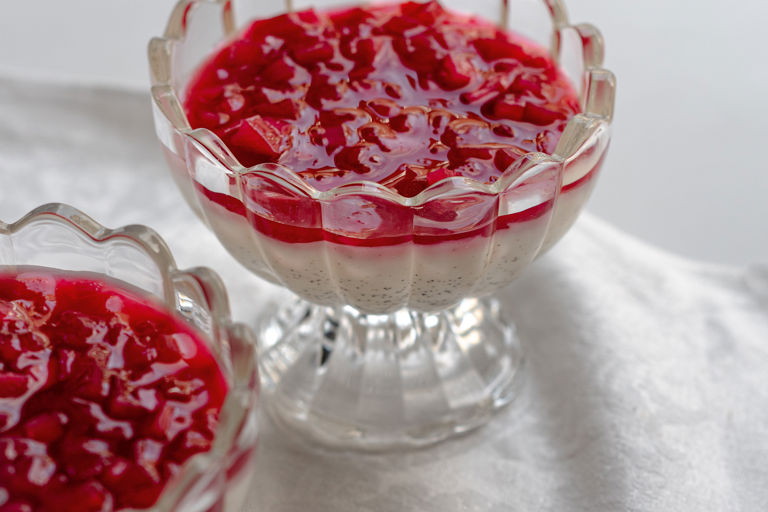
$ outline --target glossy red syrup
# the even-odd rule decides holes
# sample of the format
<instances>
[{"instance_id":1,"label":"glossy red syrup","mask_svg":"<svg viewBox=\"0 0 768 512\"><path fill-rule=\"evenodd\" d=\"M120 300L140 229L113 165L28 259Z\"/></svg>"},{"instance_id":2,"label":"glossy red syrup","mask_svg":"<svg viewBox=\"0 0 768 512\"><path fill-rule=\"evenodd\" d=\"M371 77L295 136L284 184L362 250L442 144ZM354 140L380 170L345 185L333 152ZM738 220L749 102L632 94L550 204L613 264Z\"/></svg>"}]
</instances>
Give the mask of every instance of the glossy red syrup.
<instances>
[{"instance_id":1,"label":"glossy red syrup","mask_svg":"<svg viewBox=\"0 0 768 512\"><path fill-rule=\"evenodd\" d=\"M65 512L113 511L129 507L143 508L154 504L165 485L191 455L210 449L227 386L214 358L197 335L185 322L136 292L88 274L55 272L33 266L14 273L0 272L0 512L50 511Z\"/></svg>"},{"instance_id":2,"label":"glossy red syrup","mask_svg":"<svg viewBox=\"0 0 768 512\"><path fill-rule=\"evenodd\" d=\"M445 10L437 2L409 3L321 13L310 10L257 21L204 65L187 92L186 109L191 126L214 130L245 166L276 161L296 171L315 188L325 190L353 181L368 180L385 184L407 197L448 176L467 176L490 184L523 154L533 151L552 153L569 118L580 110L576 93L544 49L484 21Z\"/></svg>"},{"instance_id":3,"label":"glossy red syrup","mask_svg":"<svg viewBox=\"0 0 768 512\"><path fill-rule=\"evenodd\" d=\"M462 176L491 184L528 152L552 153L569 119L581 109L575 90L544 49L481 19L447 11L436 1L370 6L328 12L304 11L255 21L202 65L186 90L185 108L191 127L210 129L225 142L242 164L279 163L289 167L317 190L327 190L351 182L376 181L409 198L449 176ZM290 243L324 240L353 245L386 245L405 242L436 243L459 236L470 236L492 232L489 220L459 232L437 228L424 233L404 231L399 226L414 225L414 214L432 221L451 217L448 205L430 201L420 212L375 199L348 202L346 216L365 209L371 226L327 226L316 201L287 197L267 184L248 185L246 205L232 196L195 184L199 193L234 213L247 217L258 232ZM551 201L497 220L495 228L538 217L551 210Z\"/></svg>"}]
</instances>

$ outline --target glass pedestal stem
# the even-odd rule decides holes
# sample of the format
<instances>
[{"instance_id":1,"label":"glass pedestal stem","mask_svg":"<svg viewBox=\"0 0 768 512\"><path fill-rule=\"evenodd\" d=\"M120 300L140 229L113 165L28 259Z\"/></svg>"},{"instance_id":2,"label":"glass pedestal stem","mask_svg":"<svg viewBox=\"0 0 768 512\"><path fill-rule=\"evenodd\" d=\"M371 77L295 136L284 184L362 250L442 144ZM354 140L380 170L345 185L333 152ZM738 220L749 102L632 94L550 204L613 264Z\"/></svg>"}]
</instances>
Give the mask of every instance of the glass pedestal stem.
<instances>
[{"instance_id":1,"label":"glass pedestal stem","mask_svg":"<svg viewBox=\"0 0 768 512\"><path fill-rule=\"evenodd\" d=\"M523 360L514 327L500 317L498 305L494 299L465 299L456 306L436 313L421 313L405 309L386 315L364 314L350 307L323 307L299 300L266 313L259 324L260 363L268 409L278 423L326 445L366 450L380 450L429 444L482 425L489 420L494 410L508 403L517 395Z\"/></svg>"}]
</instances>

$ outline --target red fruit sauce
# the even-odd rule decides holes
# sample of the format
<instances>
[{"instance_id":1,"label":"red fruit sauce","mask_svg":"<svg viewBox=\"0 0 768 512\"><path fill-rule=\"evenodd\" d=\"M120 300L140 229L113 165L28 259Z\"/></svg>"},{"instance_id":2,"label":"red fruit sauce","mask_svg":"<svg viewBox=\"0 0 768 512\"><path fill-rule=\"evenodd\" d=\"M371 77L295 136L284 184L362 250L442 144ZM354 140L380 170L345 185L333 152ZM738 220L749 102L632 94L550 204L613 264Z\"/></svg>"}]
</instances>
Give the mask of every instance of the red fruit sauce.
<instances>
[{"instance_id":1,"label":"red fruit sauce","mask_svg":"<svg viewBox=\"0 0 768 512\"><path fill-rule=\"evenodd\" d=\"M208 128L219 136L245 167L270 161L284 164L317 189L326 190L350 182L365 180L378 182L410 198L445 177L465 176L490 184L524 154L537 151L552 153L568 120L581 109L574 89L543 48L480 19L448 11L434 1L372 6L327 12L304 11L256 21L203 65L186 93L185 109L192 128Z\"/></svg>"},{"instance_id":2,"label":"red fruit sauce","mask_svg":"<svg viewBox=\"0 0 768 512\"><path fill-rule=\"evenodd\" d=\"M0 511L106 512L130 507L143 508L154 504L168 481L193 454L209 450L228 386L214 358L194 330L166 309L133 290L89 274L55 271L34 267L23 267L11 274L0 270Z\"/></svg>"}]
</instances>

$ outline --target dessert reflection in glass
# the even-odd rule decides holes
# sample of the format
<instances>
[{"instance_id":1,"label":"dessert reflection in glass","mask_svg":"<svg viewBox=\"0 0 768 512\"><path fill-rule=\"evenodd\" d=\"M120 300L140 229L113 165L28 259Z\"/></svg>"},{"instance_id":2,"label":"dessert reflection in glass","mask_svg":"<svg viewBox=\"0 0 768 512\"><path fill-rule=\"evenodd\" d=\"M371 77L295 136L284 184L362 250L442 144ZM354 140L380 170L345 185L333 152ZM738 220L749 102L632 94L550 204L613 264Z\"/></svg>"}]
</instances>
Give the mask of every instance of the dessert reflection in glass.
<instances>
[{"instance_id":1,"label":"dessert reflection in glass","mask_svg":"<svg viewBox=\"0 0 768 512\"><path fill-rule=\"evenodd\" d=\"M603 45L598 31L590 25L571 25L559 0L500 2L492 12L470 11L470 2L411 2L339 7L336 2L212 2L181 0L173 12L164 37L152 40L149 50L156 129L172 173L185 198L233 256L255 274L291 290L301 298L260 320L260 363L270 412L279 422L327 444L368 450L427 444L480 425L516 395L522 359L512 325L501 317L492 293L507 284L569 229L592 190L608 144L615 86L613 74L601 68Z\"/></svg>"},{"instance_id":2,"label":"dessert reflection in glass","mask_svg":"<svg viewBox=\"0 0 768 512\"><path fill-rule=\"evenodd\" d=\"M256 410L259 386L254 337L248 328L230 321L226 294L217 276L206 268L178 271L164 242L150 229L136 225L110 231L73 208L60 204L42 206L11 225L0 222L0 510L103 512L108 511L238 511L252 471L257 437Z\"/></svg>"}]
</instances>

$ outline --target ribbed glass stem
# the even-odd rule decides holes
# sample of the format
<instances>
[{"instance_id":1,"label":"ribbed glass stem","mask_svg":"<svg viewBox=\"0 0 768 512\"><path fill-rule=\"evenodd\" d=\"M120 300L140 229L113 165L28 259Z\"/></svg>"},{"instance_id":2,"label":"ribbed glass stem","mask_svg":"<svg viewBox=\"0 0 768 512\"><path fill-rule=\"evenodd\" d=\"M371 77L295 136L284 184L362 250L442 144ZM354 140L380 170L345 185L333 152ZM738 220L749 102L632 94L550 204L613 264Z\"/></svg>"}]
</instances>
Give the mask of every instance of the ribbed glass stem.
<instances>
[{"instance_id":1,"label":"ribbed glass stem","mask_svg":"<svg viewBox=\"0 0 768 512\"><path fill-rule=\"evenodd\" d=\"M506 404L516 395L522 359L514 329L501 320L494 300L466 299L455 307L436 313L422 313L404 309L388 315L367 315L349 307L329 308L298 301L265 315L260 327L260 362L268 406L277 421L326 444L372 450L428 444L480 425L488 419L493 410Z\"/></svg>"}]
</instances>

